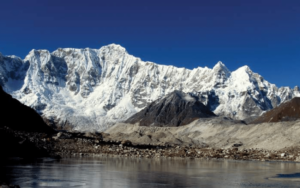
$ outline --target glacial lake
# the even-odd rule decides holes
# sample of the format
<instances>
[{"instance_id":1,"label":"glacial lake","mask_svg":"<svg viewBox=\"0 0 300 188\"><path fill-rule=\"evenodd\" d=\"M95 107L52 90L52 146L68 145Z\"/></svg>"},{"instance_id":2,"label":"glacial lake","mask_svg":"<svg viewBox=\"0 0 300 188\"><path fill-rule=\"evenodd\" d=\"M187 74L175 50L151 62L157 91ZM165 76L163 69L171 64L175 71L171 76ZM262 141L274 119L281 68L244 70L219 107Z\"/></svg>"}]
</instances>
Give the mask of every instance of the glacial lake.
<instances>
[{"instance_id":1,"label":"glacial lake","mask_svg":"<svg viewBox=\"0 0 300 188\"><path fill-rule=\"evenodd\" d=\"M100 158L72 158L57 160L47 158L28 163L15 162L6 166L6 174L12 183L20 185L23 188L32 188L61 187L66 188L70 187L79 188L152 188L169 188L173 187L180 188L198 188L200 187L207 188L293 188L300 187L300 163L276 162L265 162L243 161L223 160L177 159L139 159L108 157L102 157Z\"/></svg>"}]
</instances>

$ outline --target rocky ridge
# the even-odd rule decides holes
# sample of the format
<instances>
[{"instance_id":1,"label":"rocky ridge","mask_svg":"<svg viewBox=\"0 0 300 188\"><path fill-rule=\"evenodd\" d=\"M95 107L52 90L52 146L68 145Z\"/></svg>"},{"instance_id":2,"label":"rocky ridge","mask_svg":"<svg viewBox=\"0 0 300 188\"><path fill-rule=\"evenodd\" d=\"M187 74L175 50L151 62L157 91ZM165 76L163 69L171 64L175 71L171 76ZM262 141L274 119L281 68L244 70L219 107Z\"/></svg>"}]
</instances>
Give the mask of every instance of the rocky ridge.
<instances>
[{"instance_id":1,"label":"rocky ridge","mask_svg":"<svg viewBox=\"0 0 300 188\"><path fill-rule=\"evenodd\" d=\"M18 100L14 99L8 94L3 91L0 85L0 100L1 104L0 109L1 113L0 136L0 147L1 151L0 160L0 187L8 187L17 188L17 185L10 185L6 183L5 172L4 166L5 166L8 158L12 157L27 158L25 159L31 158L44 157L49 156L56 157L53 151L53 145L51 141L52 134L57 133L53 129L46 125L42 119L36 111L20 103Z\"/></svg>"},{"instance_id":2,"label":"rocky ridge","mask_svg":"<svg viewBox=\"0 0 300 188\"><path fill-rule=\"evenodd\" d=\"M29 107L24 105L5 92L3 90L1 86L0 87L0 99L1 107L0 105L1 113L1 118L0 118L2 122L0 126L1 128L6 126L14 130L33 132L38 132L42 133L51 134L55 133L57 131L55 131L47 125L36 111Z\"/></svg>"},{"instance_id":3,"label":"rocky ridge","mask_svg":"<svg viewBox=\"0 0 300 188\"><path fill-rule=\"evenodd\" d=\"M210 109L200 102L197 98L185 93L181 91L176 90L162 98L155 101L150 104L142 110L131 117L124 122L134 124L139 122L140 126L168 127L174 127L186 125L199 118L203 118L214 117L215 115Z\"/></svg>"},{"instance_id":4,"label":"rocky ridge","mask_svg":"<svg viewBox=\"0 0 300 188\"><path fill-rule=\"evenodd\" d=\"M78 130L105 130L115 123L124 121L147 106L152 102L176 90L191 94L217 115L225 116L235 119L246 119L255 117L275 107L281 103L299 95L299 90L286 87L279 88L268 82L260 75L251 71L248 66L244 66L234 71L230 71L223 63L219 62L212 68L199 67L192 70L170 66L159 65L151 62L145 62L140 59L129 54L124 47L114 44L95 49L85 48L87 49L61 48L51 53L46 50L32 50L24 60L14 56L6 56L0 55L0 83L6 91L24 104L33 108L54 126L63 129L67 128Z\"/></svg>"},{"instance_id":5,"label":"rocky ridge","mask_svg":"<svg viewBox=\"0 0 300 188\"><path fill-rule=\"evenodd\" d=\"M296 97L292 99L281 104L277 107L263 114L259 117L250 123L252 123L253 124L271 122L277 122L288 121L292 121L300 119L300 98L298 97Z\"/></svg>"}]
</instances>

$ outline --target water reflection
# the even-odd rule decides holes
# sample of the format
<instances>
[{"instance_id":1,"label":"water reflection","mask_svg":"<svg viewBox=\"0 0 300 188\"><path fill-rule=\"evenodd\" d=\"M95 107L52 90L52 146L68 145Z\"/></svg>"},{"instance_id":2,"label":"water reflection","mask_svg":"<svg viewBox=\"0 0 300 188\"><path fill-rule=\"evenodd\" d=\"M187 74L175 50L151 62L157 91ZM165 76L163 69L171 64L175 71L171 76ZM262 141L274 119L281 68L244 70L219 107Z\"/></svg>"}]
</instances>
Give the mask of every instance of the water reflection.
<instances>
[{"instance_id":1,"label":"water reflection","mask_svg":"<svg viewBox=\"0 0 300 188\"><path fill-rule=\"evenodd\" d=\"M224 188L255 187L275 187L286 188L299 187L297 180L299 177L299 170L300 164L296 163L255 162L232 161L202 160L178 159L143 159L111 158L93 158L65 159L58 161L54 161L48 159L25 164L16 164L7 166L8 176L14 184L19 184L22 188L69 187L82 187L89 188L101 187L105 188L108 187L115 188L119 187L126 188L131 188L184 187ZM286 181L287 178L293 178L292 181Z\"/></svg>"}]
</instances>

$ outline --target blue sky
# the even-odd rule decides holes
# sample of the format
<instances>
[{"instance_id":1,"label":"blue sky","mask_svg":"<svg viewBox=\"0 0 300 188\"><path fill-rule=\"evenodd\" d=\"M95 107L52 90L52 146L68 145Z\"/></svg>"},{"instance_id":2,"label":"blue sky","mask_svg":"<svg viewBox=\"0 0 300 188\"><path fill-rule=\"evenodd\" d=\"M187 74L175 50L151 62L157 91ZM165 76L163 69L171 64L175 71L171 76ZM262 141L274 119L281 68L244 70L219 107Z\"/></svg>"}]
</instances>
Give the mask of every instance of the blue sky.
<instances>
[{"instance_id":1,"label":"blue sky","mask_svg":"<svg viewBox=\"0 0 300 188\"><path fill-rule=\"evenodd\" d=\"M194 68L201 66L213 67L218 61L222 61L230 70L234 70L241 66L246 65L250 66L253 71L259 73L267 80L279 86L291 86L300 85L300 0L193 0L175 0L171 1L161 0L114 0L108 1L92 0L6 0L1 2L0 11L0 52L7 56L13 54L24 58L31 49L47 49L52 51L60 47L91 48L99 48L104 45L115 43L124 46L130 54L140 57L144 60L181 67Z\"/></svg>"}]
</instances>

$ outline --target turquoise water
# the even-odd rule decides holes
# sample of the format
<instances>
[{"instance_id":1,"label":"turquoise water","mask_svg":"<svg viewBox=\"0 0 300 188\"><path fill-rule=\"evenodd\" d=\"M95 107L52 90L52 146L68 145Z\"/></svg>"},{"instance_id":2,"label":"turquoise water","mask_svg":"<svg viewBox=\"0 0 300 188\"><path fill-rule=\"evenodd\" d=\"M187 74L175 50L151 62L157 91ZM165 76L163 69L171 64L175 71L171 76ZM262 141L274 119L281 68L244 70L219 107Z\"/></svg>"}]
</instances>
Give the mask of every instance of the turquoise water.
<instances>
[{"instance_id":1,"label":"turquoise water","mask_svg":"<svg viewBox=\"0 0 300 188\"><path fill-rule=\"evenodd\" d=\"M242 187L249 188L268 188L266 187L283 188L300 187L300 163L261 162L212 160L171 159L140 159L120 158L105 157L101 158L74 158L58 160L48 159L43 159L29 163L19 163L7 166L7 175L11 182L19 185L23 188L69 187L88 188L95 188L99 187L108 188L156 188L161 187L165 188L176 187L185 187L196 188L200 187L207 188L238 188Z\"/></svg>"}]
</instances>

